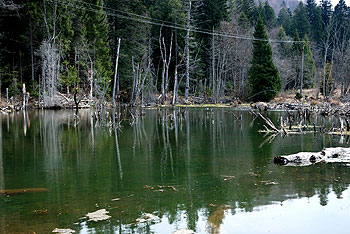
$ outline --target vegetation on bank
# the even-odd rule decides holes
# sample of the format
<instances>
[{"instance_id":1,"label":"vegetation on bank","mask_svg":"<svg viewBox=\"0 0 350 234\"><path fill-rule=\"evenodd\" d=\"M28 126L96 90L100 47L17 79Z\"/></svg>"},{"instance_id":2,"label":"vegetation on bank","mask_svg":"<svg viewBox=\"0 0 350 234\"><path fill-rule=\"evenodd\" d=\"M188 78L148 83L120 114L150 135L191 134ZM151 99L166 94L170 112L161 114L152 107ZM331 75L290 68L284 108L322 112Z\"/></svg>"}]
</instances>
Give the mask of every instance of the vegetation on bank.
<instances>
[{"instance_id":1,"label":"vegetation on bank","mask_svg":"<svg viewBox=\"0 0 350 234\"><path fill-rule=\"evenodd\" d=\"M191 103L191 97L199 97L207 103L222 103L228 96L233 100L242 100L246 102L272 100L277 93L299 89L299 98L305 97L304 88L317 88L316 100L323 94L326 100L331 99L336 89L340 89L342 97L347 97L349 91L350 49L350 10L342 0L332 9L330 0L322 0L318 6L314 0L308 0L305 4L301 2L296 6L288 5L284 2L280 7L273 9L267 1L258 5L250 0L149 0L145 1L109 0L40 0L21 1L1 0L0 43L0 90L2 94L8 92L9 97L22 97L22 84L25 84L30 95L37 98L42 107L50 108L61 106L65 96L73 100L75 106L79 106L84 99L96 105L105 100L133 105L146 105L150 103L173 104L181 103L183 95L185 103Z\"/></svg>"}]
</instances>

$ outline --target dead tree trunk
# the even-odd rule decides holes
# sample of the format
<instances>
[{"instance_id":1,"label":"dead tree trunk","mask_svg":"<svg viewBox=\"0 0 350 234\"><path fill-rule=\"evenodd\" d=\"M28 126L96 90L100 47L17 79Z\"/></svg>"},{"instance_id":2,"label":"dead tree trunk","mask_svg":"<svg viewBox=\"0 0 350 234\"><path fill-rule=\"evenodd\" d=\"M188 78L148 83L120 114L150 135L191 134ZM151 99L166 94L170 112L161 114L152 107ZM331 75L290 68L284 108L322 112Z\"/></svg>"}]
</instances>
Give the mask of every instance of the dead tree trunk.
<instances>
[{"instance_id":1,"label":"dead tree trunk","mask_svg":"<svg viewBox=\"0 0 350 234\"><path fill-rule=\"evenodd\" d=\"M88 56L90 61L90 69L88 73L89 75L90 83L90 87L89 98L91 103L93 103L93 74L94 76L93 67L93 62L91 57L89 53L88 52Z\"/></svg>"},{"instance_id":2,"label":"dead tree trunk","mask_svg":"<svg viewBox=\"0 0 350 234\"><path fill-rule=\"evenodd\" d=\"M176 63L175 67L174 82L173 96L172 105L175 105L177 102L178 86L178 66Z\"/></svg>"},{"instance_id":3,"label":"dead tree trunk","mask_svg":"<svg viewBox=\"0 0 350 234\"><path fill-rule=\"evenodd\" d=\"M190 65L189 42L190 32L190 28L191 12L191 8L192 0L188 0L187 18L186 31L185 47L186 57L186 78L185 97L185 102L189 101L188 100L190 84L189 85L190 77L189 71Z\"/></svg>"},{"instance_id":4,"label":"dead tree trunk","mask_svg":"<svg viewBox=\"0 0 350 234\"><path fill-rule=\"evenodd\" d=\"M215 78L216 80L215 73L215 42L214 29L213 27L212 33L213 31L212 38L212 90L211 88L212 92L212 98L216 104L215 93Z\"/></svg>"},{"instance_id":5,"label":"dead tree trunk","mask_svg":"<svg viewBox=\"0 0 350 234\"><path fill-rule=\"evenodd\" d=\"M48 38L41 43L40 49L40 53L42 61L42 94L44 105L44 107L48 108L56 106L56 102L55 97L57 91L57 87L59 83L60 56L60 52L59 48L56 44L56 22L58 21L57 10L57 2L55 5L53 10L52 29L51 33L49 25L47 18L46 4L44 1L44 22L46 27Z\"/></svg>"},{"instance_id":6,"label":"dead tree trunk","mask_svg":"<svg viewBox=\"0 0 350 234\"><path fill-rule=\"evenodd\" d=\"M119 59L119 52L120 48L121 38L119 38L118 41L117 51L116 60L115 68L114 81L113 89L112 102L114 109L115 107L116 92L117 78L118 65Z\"/></svg>"},{"instance_id":7,"label":"dead tree trunk","mask_svg":"<svg viewBox=\"0 0 350 234\"><path fill-rule=\"evenodd\" d=\"M304 49L305 45L303 42L302 53L301 72L300 88L300 94L302 98L303 95L303 84L304 68Z\"/></svg>"},{"instance_id":8,"label":"dead tree trunk","mask_svg":"<svg viewBox=\"0 0 350 234\"><path fill-rule=\"evenodd\" d=\"M172 51L173 36L171 34L171 40L169 48L169 57L168 55L164 39L164 37L162 37L161 30L163 29L160 29L159 45L160 45L161 56L163 64L162 75L161 91L162 93L161 102L163 105L166 100L166 96L168 88L169 71L171 59Z\"/></svg>"},{"instance_id":9,"label":"dead tree trunk","mask_svg":"<svg viewBox=\"0 0 350 234\"><path fill-rule=\"evenodd\" d=\"M307 166L318 163L322 162L329 163L350 163L350 149L348 148L336 147L338 148L327 148L323 150L320 152L302 152L295 154L283 156L278 156L274 158L274 162L277 164L292 166Z\"/></svg>"}]
</instances>

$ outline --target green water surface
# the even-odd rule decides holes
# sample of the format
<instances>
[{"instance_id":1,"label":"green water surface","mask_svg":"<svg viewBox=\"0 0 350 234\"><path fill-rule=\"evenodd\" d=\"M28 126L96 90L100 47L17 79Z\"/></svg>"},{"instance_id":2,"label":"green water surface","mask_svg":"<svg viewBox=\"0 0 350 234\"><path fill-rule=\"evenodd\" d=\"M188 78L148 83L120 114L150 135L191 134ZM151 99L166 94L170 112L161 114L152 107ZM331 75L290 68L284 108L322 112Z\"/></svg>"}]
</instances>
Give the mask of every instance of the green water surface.
<instances>
[{"instance_id":1,"label":"green water surface","mask_svg":"<svg viewBox=\"0 0 350 234\"><path fill-rule=\"evenodd\" d=\"M257 131L263 128L263 122L247 111L203 108L193 109L139 110L140 118L132 119L126 110L121 116L121 128L117 130L110 127L111 123L96 122L90 110L79 111L80 122L75 125L73 111L42 111L20 112L13 114L0 114L0 177L1 189L45 188L49 191L4 195L0 195L0 233L51 233L54 228L70 228L79 233L169 233L184 228L200 233L350 233L348 222L350 211L350 168L345 165L333 164L319 164L307 167L287 167L275 165L272 160L274 156L302 151L320 151L323 147L350 146L346 137L318 134L301 134L285 136L280 135L270 139ZM104 208L109 211L110 219L96 223L84 219L85 214ZM284 112L269 112L263 114L268 116L277 124ZM148 213L155 215L155 219L140 223L136 221ZM338 120L317 118L317 123L327 125Z\"/></svg>"}]
</instances>

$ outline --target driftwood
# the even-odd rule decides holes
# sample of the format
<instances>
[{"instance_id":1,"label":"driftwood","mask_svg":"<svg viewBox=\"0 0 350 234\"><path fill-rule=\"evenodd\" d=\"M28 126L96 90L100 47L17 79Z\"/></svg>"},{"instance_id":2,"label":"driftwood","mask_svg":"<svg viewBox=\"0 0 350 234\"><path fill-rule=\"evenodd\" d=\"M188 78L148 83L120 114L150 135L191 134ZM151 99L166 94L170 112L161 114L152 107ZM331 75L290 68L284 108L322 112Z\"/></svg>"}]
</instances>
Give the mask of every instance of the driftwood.
<instances>
[{"instance_id":1,"label":"driftwood","mask_svg":"<svg viewBox=\"0 0 350 234\"><path fill-rule=\"evenodd\" d=\"M104 209L101 209L94 212L88 213L87 212L86 216L88 219L88 221L92 221L96 222L106 220L112 217L108 215L106 215L110 212Z\"/></svg>"},{"instance_id":2,"label":"driftwood","mask_svg":"<svg viewBox=\"0 0 350 234\"><path fill-rule=\"evenodd\" d=\"M46 188L26 188L22 189L12 189L0 190L0 195L11 195L27 193L36 192L41 192L50 191Z\"/></svg>"},{"instance_id":3,"label":"driftwood","mask_svg":"<svg viewBox=\"0 0 350 234\"><path fill-rule=\"evenodd\" d=\"M56 228L51 232L61 234L68 234L75 233L75 230L69 229L62 229Z\"/></svg>"},{"instance_id":4,"label":"driftwood","mask_svg":"<svg viewBox=\"0 0 350 234\"><path fill-rule=\"evenodd\" d=\"M283 156L278 156L274 158L274 163L282 165L295 166L307 166L323 162L326 163L343 163L347 164L350 163L350 148L346 148L339 147L335 148L328 148L324 149L320 152L302 152L295 154Z\"/></svg>"}]
</instances>

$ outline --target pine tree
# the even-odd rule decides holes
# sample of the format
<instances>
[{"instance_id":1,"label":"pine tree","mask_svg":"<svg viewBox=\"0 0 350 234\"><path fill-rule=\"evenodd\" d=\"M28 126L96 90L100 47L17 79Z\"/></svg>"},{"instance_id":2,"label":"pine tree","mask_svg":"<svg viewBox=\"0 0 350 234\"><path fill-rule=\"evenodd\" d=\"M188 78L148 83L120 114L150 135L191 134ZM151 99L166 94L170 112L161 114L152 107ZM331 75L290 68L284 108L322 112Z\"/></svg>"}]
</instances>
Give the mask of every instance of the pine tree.
<instances>
[{"instance_id":1,"label":"pine tree","mask_svg":"<svg viewBox=\"0 0 350 234\"><path fill-rule=\"evenodd\" d=\"M321 0L321 2L320 4L321 6L322 26L324 30L328 25L330 22L330 21L332 14L332 5L330 0Z\"/></svg>"},{"instance_id":2,"label":"pine tree","mask_svg":"<svg viewBox=\"0 0 350 234\"><path fill-rule=\"evenodd\" d=\"M282 26L285 30L287 35L292 35L292 17L290 9L288 8L283 7L280 11L278 15L277 21L278 25Z\"/></svg>"},{"instance_id":3,"label":"pine tree","mask_svg":"<svg viewBox=\"0 0 350 234\"><path fill-rule=\"evenodd\" d=\"M311 27L308 18L306 9L303 3L301 2L299 2L298 6L294 12L294 16L293 19L295 27L295 28L298 32L300 36L300 37L304 37L306 35L310 33L310 29Z\"/></svg>"},{"instance_id":4,"label":"pine tree","mask_svg":"<svg viewBox=\"0 0 350 234\"><path fill-rule=\"evenodd\" d=\"M272 49L268 41L268 37L265 28L265 26L261 17L259 17L255 28L254 35L255 39L253 43L253 57L251 62L251 66L248 73L251 90L252 99L256 101L268 101L274 98L281 88L281 79L278 71L276 67L273 62L272 55Z\"/></svg>"},{"instance_id":5,"label":"pine tree","mask_svg":"<svg viewBox=\"0 0 350 234\"><path fill-rule=\"evenodd\" d=\"M88 20L89 20L88 34L87 36L91 46L95 60L94 64L94 68L96 76L98 88L100 88L100 95L106 87L111 78L112 74L112 66L110 54L109 35L109 31L108 26L107 17L104 13L103 6L104 8L104 0L97 0L96 5L100 8L95 12L89 12Z\"/></svg>"},{"instance_id":6,"label":"pine tree","mask_svg":"<svg viewBox=\"0 0 350 234\"><path fill-rule=\"evenodd\" d=\"M310 46L309 38L306 34L303 39L304 43L304 71L303 75L304 75L303 81L304 87L302 88L310 88L314 87L314 84L316 72L315 60L314 60Z\"/></svg>"},{"instance_id":7,"label":"pine tree","mask_svg":"<svg viewBox=\"0 0 350 234\"><path fill-rule=\"evenodd\" d=\"M270 28L274 27L276 23L276 18L275 14L274 9L270 6L268 1L265 1L264 6L264 16L267 27Z\"/></svg>"},{"instance_id":8,"label":"pine tree","mask_svg":"<svg viewBox=\"0 0 350 234\"><path fill-rule=\"evenodd\" d=\"M286 57L289 56L290 50L290 43L289 43L282 42L278 43L278 50L282 57ZM279 31L277 37L278 40L283 41L287 41L288 39L286 33L286 32L283 27L284 26L280 26Z\"/></svg>"},{"instance_id":9,"label":"pine tree","mask_svg":"<svg viewBox=\"0 0 350 234\"><path fill-rule=\"evenodd\" d=\"M254 0L237 0L237 4L236 9L237 7L237 12L245 15L249 20L252 25L255 21L256 22L258 16L257 13L257 9Z\"/></svg>"},{"instance_id":10,"label":"pine tree","mask_svg":"<svg viewBox=\"0 0 350 234\"><path fill-rule=\"evenodd\" d=\"M334 13L333 15L335 19L335 23L339 25L343 23L346 19L348 8L344 0L339 0L338 4L336 5L334 9Z\"/></svg>"},{"instance_id":11,"label":"pine tree","mask_svg":"<svg viewBox=\"0 0 350 234\"><path fill-rule=\"evenodd\" d=\"M344 37L345 34L348 29L349 24L348 15L348 8L344 0L339 0L338 4L335 7L333 15L334 19L334 30L336 33L340 43L343 41Z\"/></svg>"},{"instance_id":12,"label":"pine tree","mask_svg":"<svg viewBox=\"0 0 350 234\"><path fill-rule=\"evenodd\" d=\"M318 41L321 39L322 35L322 20L320 8L317 5L315 1L316 0L307 0L306 7L306 9L310 25L311 25L311 35L314 40Z\"/></svg>"}]
</instances>

